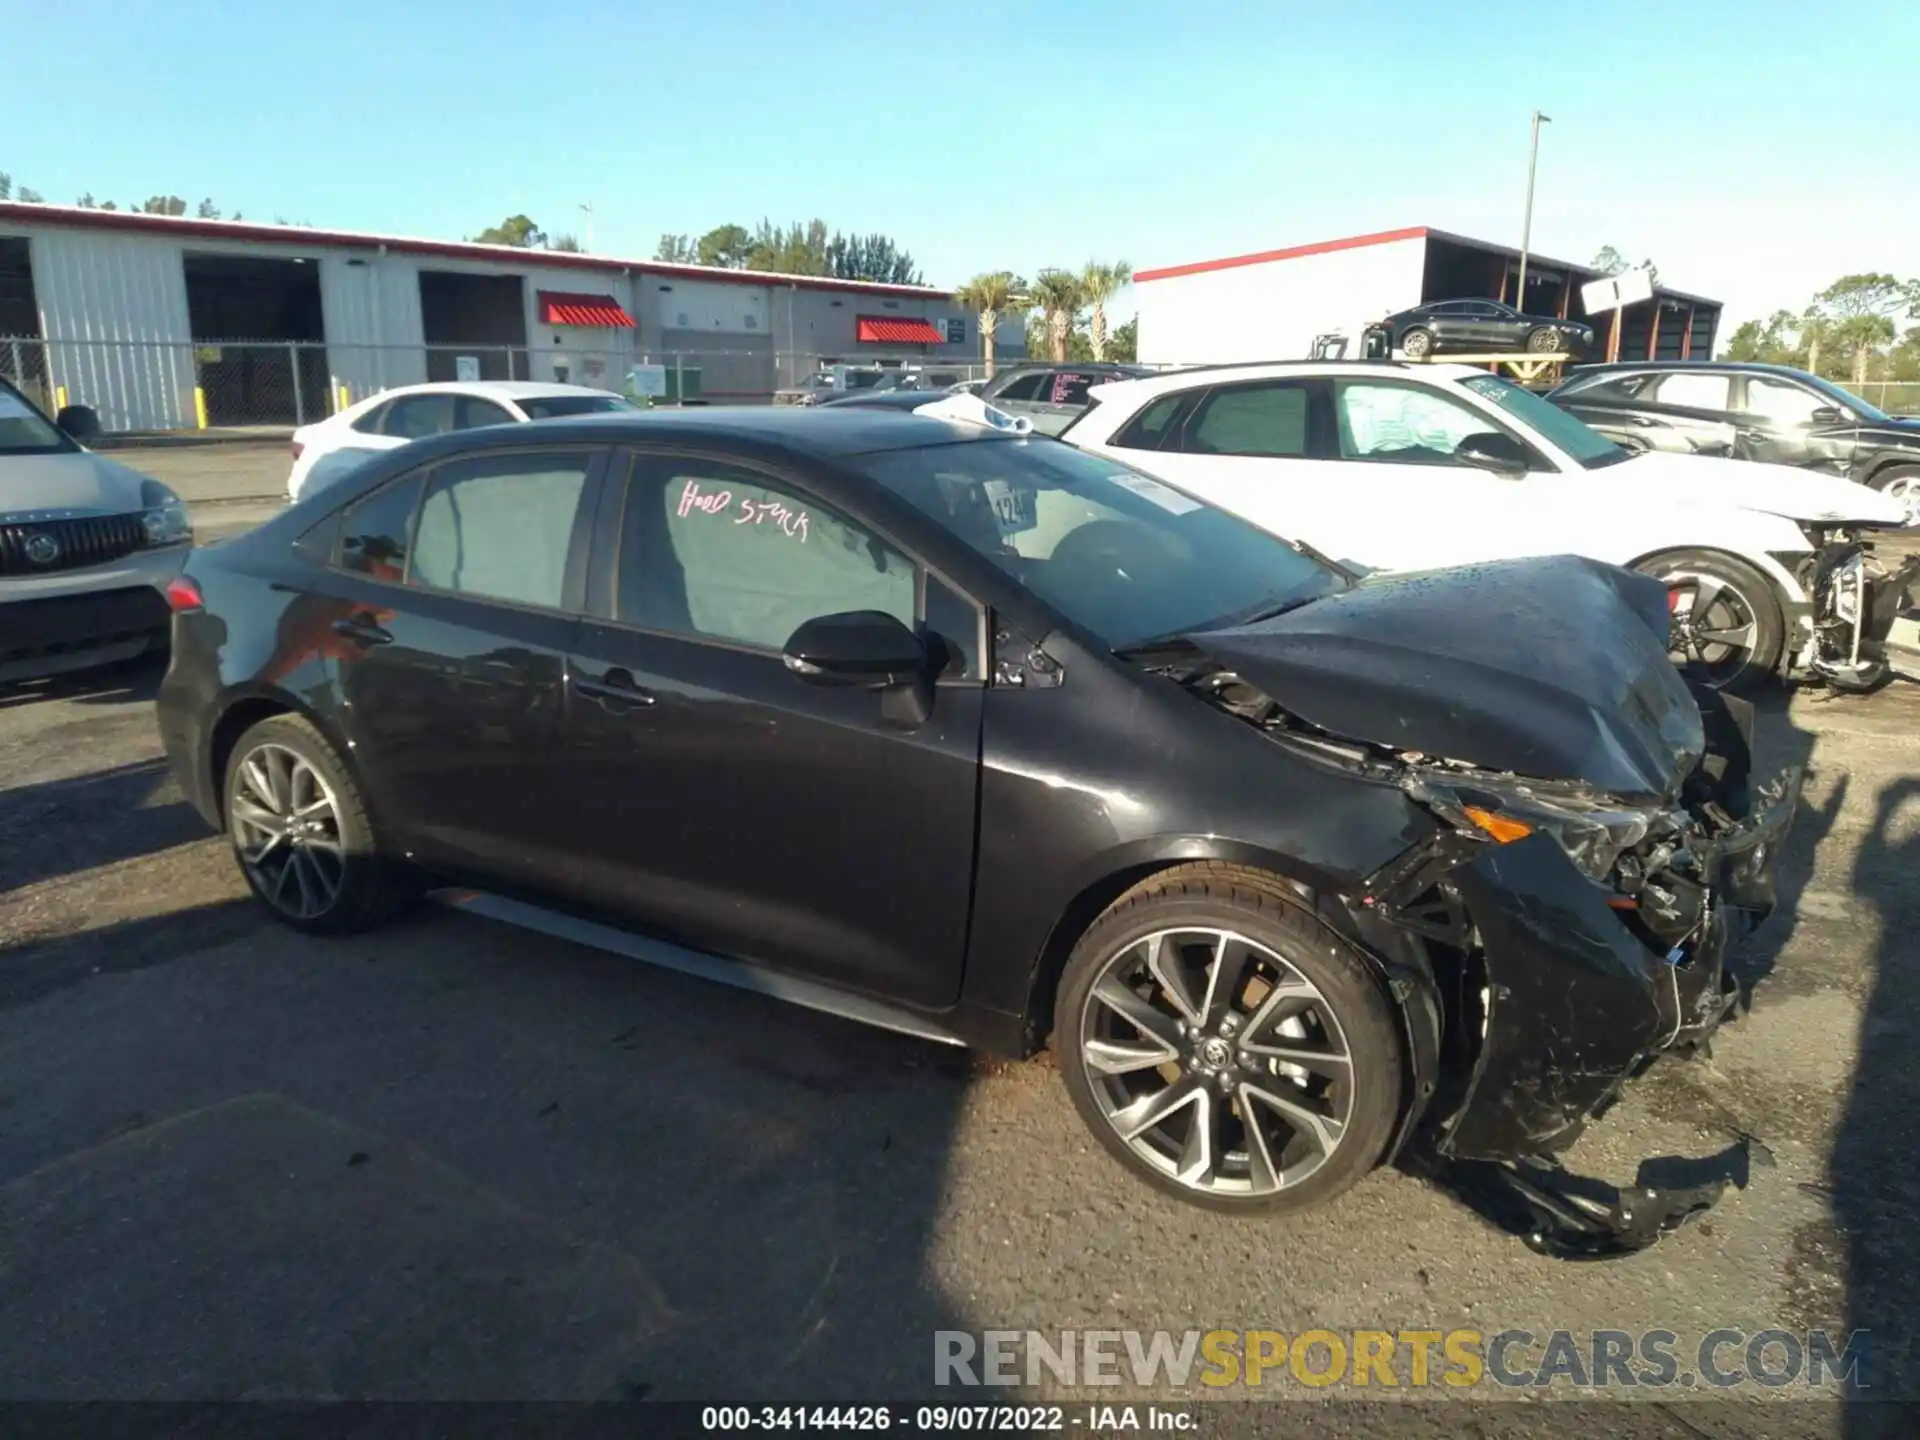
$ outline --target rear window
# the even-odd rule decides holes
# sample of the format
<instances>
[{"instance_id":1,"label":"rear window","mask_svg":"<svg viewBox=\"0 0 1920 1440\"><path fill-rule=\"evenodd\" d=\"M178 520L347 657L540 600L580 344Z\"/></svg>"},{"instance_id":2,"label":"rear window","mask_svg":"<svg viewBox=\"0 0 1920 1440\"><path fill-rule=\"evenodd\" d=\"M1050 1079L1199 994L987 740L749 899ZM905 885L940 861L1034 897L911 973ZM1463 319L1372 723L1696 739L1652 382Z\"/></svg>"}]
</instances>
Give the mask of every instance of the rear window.
<instances>
[{"instance_id":1,"label":"rear window","mask_svg":"<svg viewBox=\"0 0 1920 1440\"><path fill-rule=\"evenodd\" d=\"M538 420L597 414L636 411L639 407L620 397L608 395L584 395L578 396L518 397L515 402L530 420Z\"/></svg>"},{"instance_id":2,"label":"rear window","mask_svg":"<svg viewBox=\"0 0 1920 1440\"><path fill-rule=\"evenodd\" d=\"M10 385L0 382L0 454L39 454L68 452L78 447ZM4 487L4 479L0 479L0 487Z\"/></svg>"}]
</instances>

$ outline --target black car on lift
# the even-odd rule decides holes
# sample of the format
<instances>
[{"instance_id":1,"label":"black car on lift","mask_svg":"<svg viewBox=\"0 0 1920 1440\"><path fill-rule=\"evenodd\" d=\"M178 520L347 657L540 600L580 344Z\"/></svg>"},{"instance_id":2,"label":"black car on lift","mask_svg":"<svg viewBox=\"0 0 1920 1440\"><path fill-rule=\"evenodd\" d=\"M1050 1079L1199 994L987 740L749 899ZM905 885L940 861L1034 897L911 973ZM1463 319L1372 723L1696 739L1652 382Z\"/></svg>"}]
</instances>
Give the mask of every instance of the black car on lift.
<instances>
[{"instance_id":1,"label":"black car on lift","mask_svg":"<svg viewBox=\"0 0 1920 1440\"><path fill-rule=\"evenodd\" d=\"M1546 397L1599 432L1631 448L1680 448L1704 436L1725 435L1732 457L1832 471L1882 491L1906 504L1910 523L1920 519L1920 419L1891 416L1831 381L1802 370L1760 363L1677 360L1581 366Z\"/></svg>"},{"instance_id":2,"label":"black car on lift","mask_svg":"<svg viewBox=\"0 0 1920 1440\"><path fill-rule=\"evenodd\" d=\"M1557 317L1526 314L1493 299L1458 299L1429 302L1388 316L1381 324L1389 333L1390 348L1414 360L1442 353L1524 352L1544 354L1563 352L1577 354L1594 343L1594 329L1582 323Z\"/></svg>"},{"instance_id":3,"label":"black car on lift","mask_svg":"<svg viewBox=\"0 0 1920 1440\"><path fill-rule=\"evenodd\" d=\"M466 909L926 1037L1019 1056L1051 1041L1076 1107L1105 1148L1149 1185L1223 1211L1281 1211L1329 1199L1396 1154L1464 1167L1536 1205L1524 1227L1589 1250L1647 1243L1672 1216L1654 1197L1603 1224L1558 1201L1547 1161L1650 1055L1701 1040L1729 1010L1723 951L1736 925L1773 905L1771 873L1799 782L1752 787L1741 702L1692 694L1668 659L1665 591L1630 573L1565 556L1366 581L1111 460L1051 440L909 413L766 410L571 419L445 435L387 453L245 536L194 554L173 588L176 642L157 711L174 774L207 822L226 831L248 885L276 918L308 932L350 933L449 881Z\"/></svg>"}]
</instances>

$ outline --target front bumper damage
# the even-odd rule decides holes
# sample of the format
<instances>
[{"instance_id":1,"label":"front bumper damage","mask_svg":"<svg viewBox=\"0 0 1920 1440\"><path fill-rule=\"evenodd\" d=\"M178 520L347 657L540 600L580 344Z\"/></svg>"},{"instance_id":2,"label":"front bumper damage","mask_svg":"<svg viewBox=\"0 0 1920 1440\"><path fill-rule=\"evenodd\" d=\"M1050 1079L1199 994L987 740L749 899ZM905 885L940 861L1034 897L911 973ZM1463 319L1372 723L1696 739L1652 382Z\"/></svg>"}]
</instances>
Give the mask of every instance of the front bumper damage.
<instances>
[{"instance_id":1,"label":"front bumper damage","mask_svg":"<svg viewBox=\"0 0 1920 1440\"><path fill-rule=\"evenodd\" d=\"M1580 873L1554 838L1539 832L1512 843L1491 844L1448 833L1376 878L1361 904L1379 921L1422 928L1427 941L1454 948L1460 964L1434 967L1455 989L1438 997L1448 1016L1451 1053L1439 1055L1430 1100L1401 1162L1542 1252L1570 1258L1598 1258L1635 1252L1717 1200L1728 1183L1744 1184L1749 1152L1745 1144L1676 1185L1640 1184L1624 1191L1566 1172L1557 1159L1656 1057L1702 1050L1738 1001L1739 989L1726 964L1727 947L1775 908L1775 862L1798 804L1803 776L1796 767L1747 796L1751 711L1736 699L1709 699L1712 779L1707 821L1637 895L1625 895ZM1453 933L1435 919L1435 894L1450 901Z\"/></svg>"},{"instance_id":2,"label":"front bumper damage","mask_svg":"<svg viewBox=\"0 0 1920 1440\"><path fill-rule=\"evenodd\" d=\"M1847 539L1823 545L1807 564L1801 580L1812 600L1803 622L1803 643L1795 666L1837 689L1861 691L1874 688L1892 676L1920 682L1920 556L1910 556L1894 568L1884 563L1865 540Z\"/></svg>"}]
</instances>

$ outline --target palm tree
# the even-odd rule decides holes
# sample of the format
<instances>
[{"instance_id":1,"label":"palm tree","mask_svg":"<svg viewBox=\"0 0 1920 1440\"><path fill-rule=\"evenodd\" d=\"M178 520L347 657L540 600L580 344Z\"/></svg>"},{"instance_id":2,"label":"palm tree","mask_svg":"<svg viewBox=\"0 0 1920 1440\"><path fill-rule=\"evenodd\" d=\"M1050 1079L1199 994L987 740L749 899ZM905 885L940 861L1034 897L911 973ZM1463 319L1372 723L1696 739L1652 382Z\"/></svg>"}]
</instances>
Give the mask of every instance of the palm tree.
<instances>
[{"instance_id":1,"label":"palm tree","mask_svg":"<svg viewBox=\"0 0 1920 1440\"><path fill-rule=\"evenodd\" d=\"M1125 260L1104 264L1090 260L1079 277L1089 309L1089 339L1094 360L1105 360L1109 335L1105 308L1106 302L1132 281L1131 265Z\"/></svg>"},{"instance_id":2,"label":"palm tree","mask_svg":"<svg viewBox=\"0 0 1920 1440\"><path fill-rule=\"evenodd\" d=\"M998 322L1003 315L1019 312L1029 308L1025 283L1010 272L1004 270L979 274L955 292L955 300L964 307L976 313L986 375L989 379L995 374L995 338Z\"/></svg>"},{"instance_id":3,"label":"palm tree","mask_svg":"<svg viewBox=\"0 0 1920 1440\"><path fill-rule=\"evenodd\" d=\"M1043 312L1051 359L1058 364L1068 360L1069 339L1078 313L1088 302L1081 277L1068 271L1049 269L1038 273L1032 288L1032 300Z\"/></svg>"},{"instance_id":4,"label":"palm tree","mask_svg":"<svg viewBox=\"0 0 1920 1440\"><path fill-rule=\"evenodd\" d=\"M1831 321L1815 304L1807 308L1799 320L1800 342L1807 352L1805 367L1810 373L1818 374L1821 348L1831 331Z\"/></svg>"}]
</instances>

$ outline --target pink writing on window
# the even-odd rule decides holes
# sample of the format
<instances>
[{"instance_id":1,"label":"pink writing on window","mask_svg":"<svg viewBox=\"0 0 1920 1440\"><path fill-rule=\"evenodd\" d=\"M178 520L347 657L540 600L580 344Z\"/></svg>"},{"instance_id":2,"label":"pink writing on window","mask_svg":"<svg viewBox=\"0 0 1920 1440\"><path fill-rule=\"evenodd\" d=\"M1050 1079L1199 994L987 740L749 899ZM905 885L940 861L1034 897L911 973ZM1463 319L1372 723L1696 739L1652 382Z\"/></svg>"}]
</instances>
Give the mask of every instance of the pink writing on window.
<instances>
[{"instance_id":1,"label":"pink writing on window","mask_svg":"<svg viewBox=\"0 0 1920 1440\"><path fill-rule=\"evenodd\" d=\"M724 512L733 498L729 490L702 493L695 481L689 479L685 482L677 513L682 518L695 509L707 514L718 514Z\"/></svg>"},{"instance_id":2,"label":"pink writing on window","mask_svg":"<svg viewBox=\"0 0 1920 1440\"><path fill-rule=\"evenodd\" d=\"M694 512L718 516L731 512L736 525L760 525L770 522L788 536L805 544L809 531L809 514L804 510L796 510L780 500L755 501L742 497L736 502L730 490L702 491L692 479L684 482L677 510L679 518Z\"/></svg>"}]
</instances>

